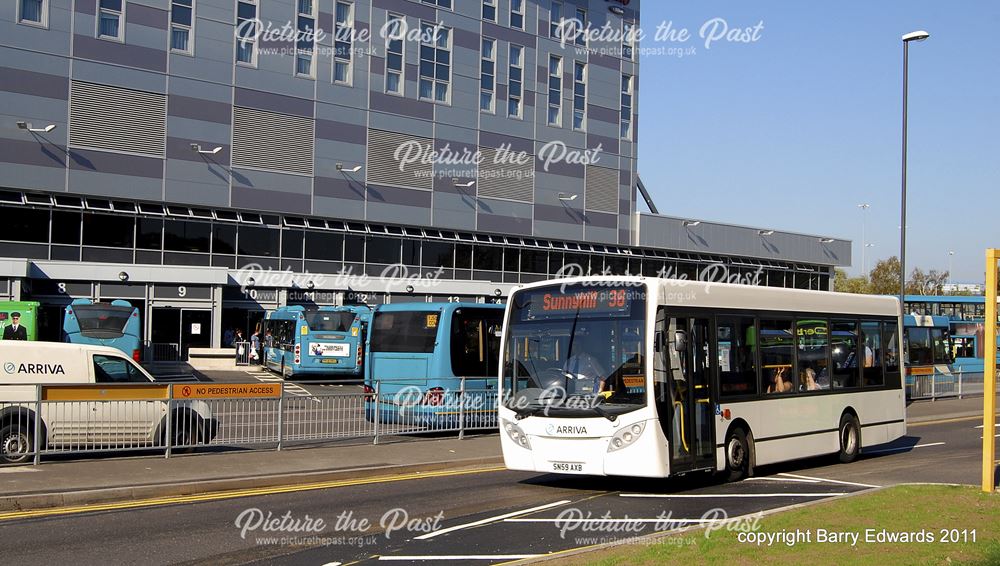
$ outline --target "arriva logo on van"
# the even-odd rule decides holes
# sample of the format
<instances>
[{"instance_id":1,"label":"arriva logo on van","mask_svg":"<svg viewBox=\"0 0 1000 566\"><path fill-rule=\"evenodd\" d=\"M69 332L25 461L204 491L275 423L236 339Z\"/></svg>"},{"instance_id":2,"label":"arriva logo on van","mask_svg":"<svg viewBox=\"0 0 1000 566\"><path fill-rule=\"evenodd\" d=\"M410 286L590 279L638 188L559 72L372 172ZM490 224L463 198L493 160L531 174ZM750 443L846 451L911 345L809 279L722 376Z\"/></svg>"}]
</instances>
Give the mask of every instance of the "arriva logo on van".
<instances>
[{"instance_id":1,"label":"arriva logo on van","mask_svg":"<svg viewBox=\"0 0 1000 566\"><path fill-rule=\"evenodd\" d=\"M556 434L572 434L583 435L587 434L586 426L560 425L553 425L551 424L546 427L546 432L551 435Z\"/></svg>"},{"instance_id":2,"label":"arriva logo on van","mask_svg":"<svg viewBox=\"0 0 1000 566\"><path fill-rule=\"evenodd\" d=\"M46 375L65 374L64 367L60 364L42 364L22 363L18 365L12 362L8 362L4 364L5 373L12 374L16 373L21 374L29 374Z\"/></svg>"}]
</instances>

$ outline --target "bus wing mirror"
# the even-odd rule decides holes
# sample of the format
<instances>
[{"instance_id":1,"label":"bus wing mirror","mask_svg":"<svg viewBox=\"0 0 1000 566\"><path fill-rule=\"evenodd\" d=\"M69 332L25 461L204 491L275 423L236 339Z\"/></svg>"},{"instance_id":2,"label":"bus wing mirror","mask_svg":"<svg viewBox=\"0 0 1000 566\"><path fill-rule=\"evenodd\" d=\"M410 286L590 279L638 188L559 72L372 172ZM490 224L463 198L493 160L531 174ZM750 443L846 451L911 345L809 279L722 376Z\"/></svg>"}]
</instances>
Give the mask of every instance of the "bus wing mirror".
<instances>
[{"instance_id":1,"label":"bus wing mirror","mask_svg":"<svg viewBox=\"0 0 1000 566\"><path fill-rule=\"evenodd\" d=\"M662 352L663 348L664 340L664 333L661 331L656 331L654 335L654 351L658 353Z\"/></svg>"}]
</instances>

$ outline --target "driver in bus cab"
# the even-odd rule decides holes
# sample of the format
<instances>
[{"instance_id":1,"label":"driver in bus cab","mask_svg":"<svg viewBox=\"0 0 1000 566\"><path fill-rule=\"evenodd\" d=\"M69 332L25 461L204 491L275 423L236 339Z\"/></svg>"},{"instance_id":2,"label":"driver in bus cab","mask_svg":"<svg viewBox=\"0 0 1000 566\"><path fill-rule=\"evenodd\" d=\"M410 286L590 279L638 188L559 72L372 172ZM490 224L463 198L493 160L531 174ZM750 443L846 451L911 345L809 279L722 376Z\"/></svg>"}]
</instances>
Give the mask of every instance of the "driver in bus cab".
<instances>
[{"instance_id":1,"label":"driver in bus cab","mask_svg":"<svg viewBox=\"0 0 1000 566\"><path fill-rule=\"evenodd\" d=\"M565 371L573 377L580 380L593 380L592 393L601 393L610 389L606 381L608 376L604 366L599 359L589 352L599 352L601 348L600 337L591 335L586 328L577 329L571 343L571 352L566 361Z\"/></svg>"}]
</instances>

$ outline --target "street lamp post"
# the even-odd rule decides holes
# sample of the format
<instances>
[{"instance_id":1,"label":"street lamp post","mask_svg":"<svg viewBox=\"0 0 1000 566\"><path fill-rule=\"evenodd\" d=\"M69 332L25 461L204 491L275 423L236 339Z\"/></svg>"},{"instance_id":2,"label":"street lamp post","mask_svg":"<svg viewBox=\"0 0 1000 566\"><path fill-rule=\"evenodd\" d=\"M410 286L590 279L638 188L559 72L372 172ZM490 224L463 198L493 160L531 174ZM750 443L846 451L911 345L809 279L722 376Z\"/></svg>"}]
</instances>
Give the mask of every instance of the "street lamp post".
<instances>
[{"instance_id":1,"label":"street lamp post","mask_svg":"<svg viewBox=\"0 0 1000 566\"><path fill-rule=\"evenodd\" d=\"M905 244L906 222L907 142L907 106L908 84L908 46L910 42L926 40L929 36L928 32L921 30L902 35L903 47L903 109L902 132L902 160L901 193L900 252L900 292L899 297L901 312L905 312Z\"/></svg>"},{"instance_id":2,"label":"street lamp post","mask_svg":"<svg viewBox=\"0 0 1000 566\"><path fill-rule=\"evenodd\" d=\"M863 265L863 272L862 274L867 280L868 274L866 258L866 250L867 246L866 241L866 221L867 211L870 207L870 203L863 203L856 206L862 210L862 243Z\"/></svg>"},{"instance_id":3,"label":"street lamp post","mask_svg":"<svg viewBox=\"0 0 1000 566\"><path fill-rule=\"evenodd\" d=\"M949 259L948 282L953 284L952 268L953 270L953 257L955 254L955 252L950 250L948 253L949 255Z\"/></svg>"}]
</instances>

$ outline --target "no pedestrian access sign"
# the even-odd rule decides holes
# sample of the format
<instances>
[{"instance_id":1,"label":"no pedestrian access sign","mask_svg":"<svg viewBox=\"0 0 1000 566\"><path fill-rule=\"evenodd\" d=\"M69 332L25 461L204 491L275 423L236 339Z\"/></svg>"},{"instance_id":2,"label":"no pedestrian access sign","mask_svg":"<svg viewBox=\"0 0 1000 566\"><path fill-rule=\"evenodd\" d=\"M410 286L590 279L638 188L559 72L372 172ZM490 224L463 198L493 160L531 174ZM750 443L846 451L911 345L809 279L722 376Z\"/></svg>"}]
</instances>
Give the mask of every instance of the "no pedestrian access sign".
<instances>
[{"instance_id":1,"label":"no pedestrian access sign","mask_svg":"<svg viewBox=\"0 0 1000 566\"><path fill-rule=\"evenodd\" d=\"M178 399L257 398L279 398L282 394L282 384L277 383L227 384L172 384L172 398Z\"/></svg>"}]
</instances>

